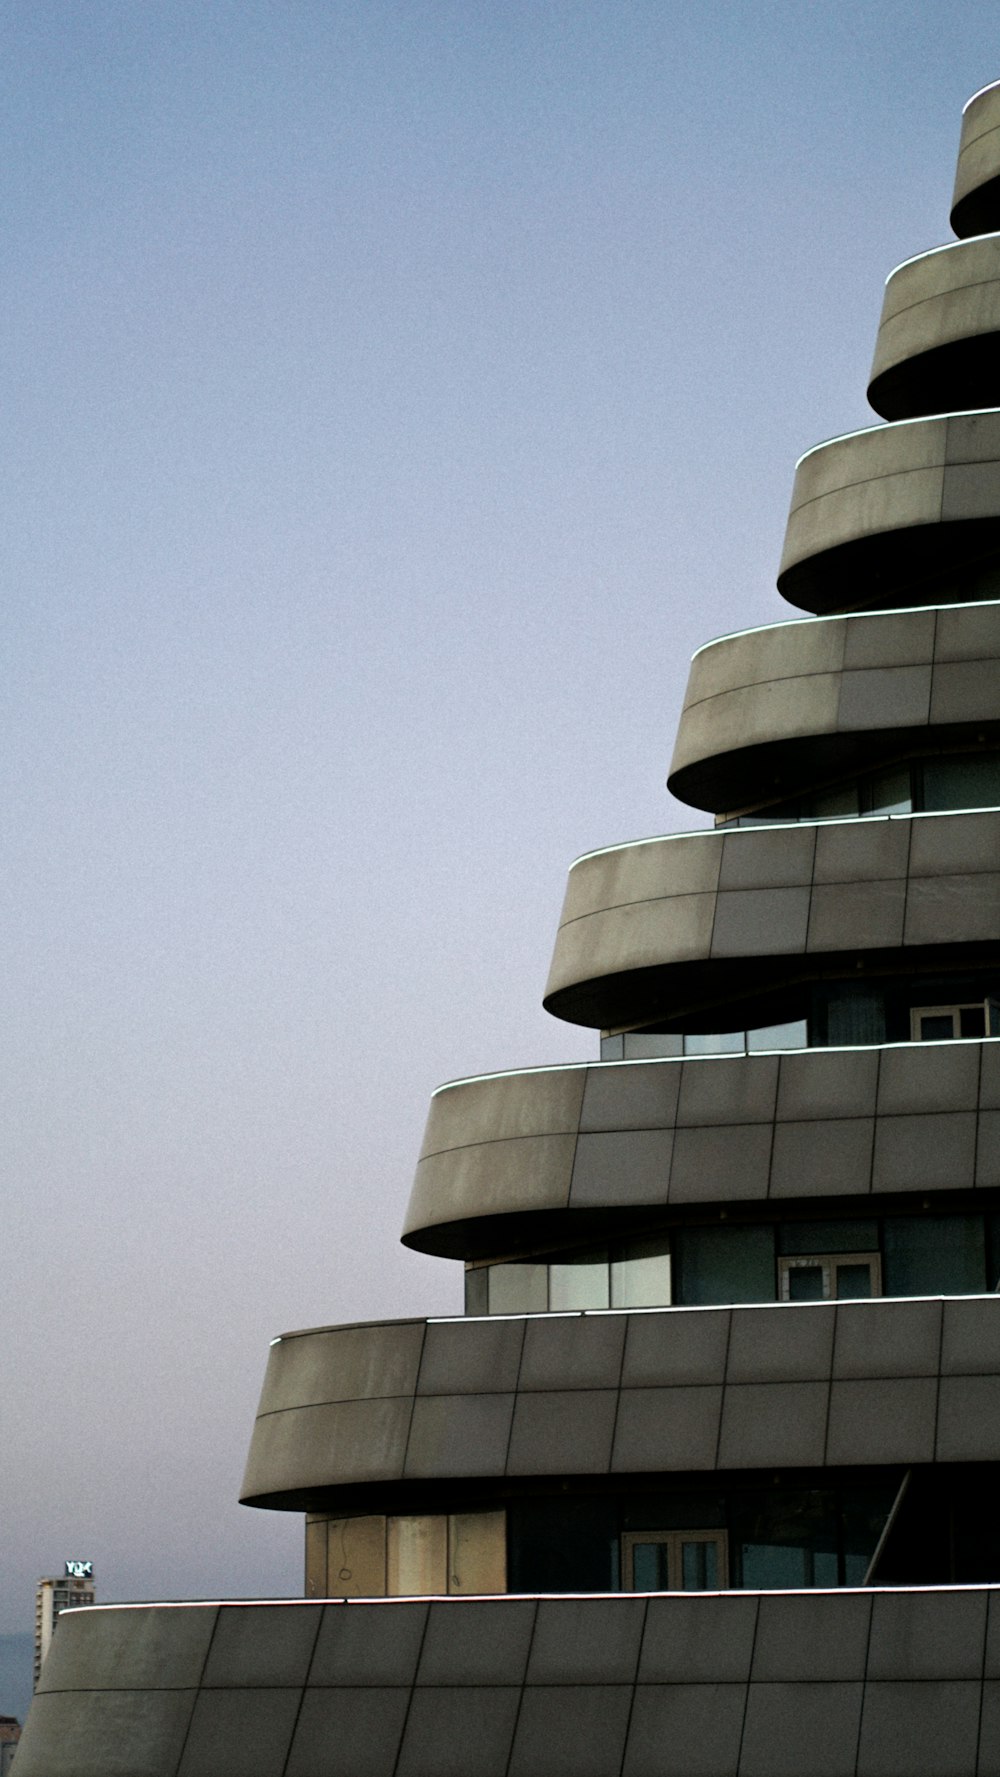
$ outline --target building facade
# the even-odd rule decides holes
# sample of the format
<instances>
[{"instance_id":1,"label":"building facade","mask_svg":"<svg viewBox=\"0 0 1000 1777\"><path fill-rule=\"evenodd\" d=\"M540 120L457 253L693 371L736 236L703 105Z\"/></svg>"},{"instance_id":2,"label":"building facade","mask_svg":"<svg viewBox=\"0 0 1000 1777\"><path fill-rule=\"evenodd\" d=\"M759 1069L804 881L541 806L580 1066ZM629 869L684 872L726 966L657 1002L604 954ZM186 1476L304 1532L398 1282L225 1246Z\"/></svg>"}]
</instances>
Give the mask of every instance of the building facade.
<instances>
[{"instance_id":1,"label":"building facade","mask_svg":"<svg viewBox=\"0 0 1000 1777\"><path fill-rule=\"evenodd\" d=\"M92 1605L96 1602L92 1563L88 1561L66 1560L62 1576L44 1577L38 1581L35 1598L34 1660L33 1681L37 1688L42 1664L48 1653L57 1621L64 1611Z\"/></svg>"},{"instance_id":2,"label":"building facade","mask_svg":"<svg viewBox=\"0 0 1000 1777\"><path fill-rule=\"evenodd\" d=\"M600 1032L600 1061L455 1082L435 1095L402 1237L411 1247L465 1263L466 1317L312 1329L273 1342L244 1483L246 1503L306 1514L305 1601L281 1605L141 1606L87 1612L59 1635L28 1722L18 1777L82 1777L111 1770L158 1777L559 1777L965 1777L1000 1770L1000 1296L1000 415L1000 110L992 86L965 110L950 245L907 262L888 280L869 393L881 425L811 449L798 464L778 587L803 619L716 640L694 657L669 780L675 795L715 819L705 830L610 848L573 865L544 1003L554 1015ZM75 1719L74 1762L60 1761L60 1735Z\"/></svg>"}]
</instances>

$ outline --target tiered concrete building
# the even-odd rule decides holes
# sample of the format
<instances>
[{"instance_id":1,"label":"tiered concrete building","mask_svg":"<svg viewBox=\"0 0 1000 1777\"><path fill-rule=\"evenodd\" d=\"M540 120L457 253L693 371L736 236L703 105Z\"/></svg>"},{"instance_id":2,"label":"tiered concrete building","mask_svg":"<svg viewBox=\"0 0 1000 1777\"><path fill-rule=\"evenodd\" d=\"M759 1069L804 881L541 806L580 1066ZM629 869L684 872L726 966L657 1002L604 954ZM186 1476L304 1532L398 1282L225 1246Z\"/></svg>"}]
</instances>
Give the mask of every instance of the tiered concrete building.
<instances>
[{"instance_id":1,"label":"tiered concrete building","mask_svg":"<svg viewBox=\"0 0 1000 1777\"><path fill-rule=\"evenodd\" d=\"M19 1754L18 1776L281 1777L696 1777L966 1777L1000 1770L1000 1297L1000 657L1000 282L1000 165L1000 87L989 87L965 109L951 244L909 261L888 280L869 397L886 424L811 449L799 463L778 588L806 618L721 639L695 656L670 776L673 793L716 819L707 830L605 849L573 865L545 1003L555 1015L601 1032L602 1061L457 1082L436 1094L403 1237L410 1246L466 1263L467 1317L308 1330L274 1342L246 1472L246 1502L306 1514L306 1601L290 1604L103 1609L77 1615L60 1629ZM73 1762L58 1755L68 1720L76 1722Z\"/></svg>"}]
</instances>

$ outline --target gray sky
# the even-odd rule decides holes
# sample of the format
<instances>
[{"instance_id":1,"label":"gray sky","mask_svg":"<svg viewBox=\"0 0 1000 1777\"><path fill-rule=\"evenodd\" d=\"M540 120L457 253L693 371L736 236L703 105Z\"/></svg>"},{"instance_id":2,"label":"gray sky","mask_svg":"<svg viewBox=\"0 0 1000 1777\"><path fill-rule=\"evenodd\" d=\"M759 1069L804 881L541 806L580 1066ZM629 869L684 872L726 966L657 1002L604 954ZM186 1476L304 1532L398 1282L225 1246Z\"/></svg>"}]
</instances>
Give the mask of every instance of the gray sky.
<instances>
[{"instance_id":1,"label":"gray sky","mask_svg":"<svg viewBox=\"0 0 1000 1777\"><path fill-rule=\"evenodd\" d=\"M443 1078L596 1054L595 1037L544 1018L540 1001L569 861L590 847L702 822L662 790L690 652L714 634L790 615L773 590L796 455L822 438L872 421L863 400L885 275L898 260L945 240L962 102L999 73L992 3L672 0L9 0L0 25L4 353L2 514L4 855L2 1077L4 1232L0 1631L30 1628L34 1579L71 1556L93 1558L102 1598L293 1594L300 1589L301 1519L240 1509L235 1500L270 1336L297 1326L458 1309L461 1268L407 1254L396 1243L430 1092Z\"/></svg>"}]
</instances>

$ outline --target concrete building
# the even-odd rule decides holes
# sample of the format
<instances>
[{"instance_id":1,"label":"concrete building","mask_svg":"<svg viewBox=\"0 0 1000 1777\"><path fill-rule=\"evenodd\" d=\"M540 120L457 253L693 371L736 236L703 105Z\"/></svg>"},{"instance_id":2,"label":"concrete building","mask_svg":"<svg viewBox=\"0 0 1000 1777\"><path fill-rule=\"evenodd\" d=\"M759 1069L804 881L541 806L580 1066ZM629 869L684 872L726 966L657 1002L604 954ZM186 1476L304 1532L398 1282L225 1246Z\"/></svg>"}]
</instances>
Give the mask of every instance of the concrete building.
<instances>
[{"instance_id":1,"label":"concrete building","mask_svg":"<svg viewBox=\"0 0 1000 1777\"><path fill-rule=\"evenodd\" d=\"M67 1559L62 1576L44 1577L38 1581L35 1598L34 1658L33 1681L37 1687L42 1664L48 1653L57 1621L63 1612L71 1609L93 1605L96 1601L92 1562Z\"/></svg>"},{"instance_id":2,"label":"concrete building","mask_svg":"<svg viewBox=\"0 0 1000 1777\"><path fill-rule=\"evenodd\" d=\"M21 1736L21 1725L15 1717L0 1714L0 1777L7 1777L13 1767L14 1755Z\"/></svg>"},{"instance_id":3,"label":"concrete building","mask_svg":"<svg viewBox=\"0 0 1000 1777\"><path fill-rule=\"evenodd\" d=\"M694 658L669 781L676 795L715 818L714 827L590 854L573 865L546 995L551 1013L600 1032L601 1061L456 1082L435 1094L403 1236L409 1246L465 1262L467 1317L313 1329L274 1341L246 1470L246 1502L306 1514L306 1600L285 1605L144 1606L83 1612L60 1632L28 1721L18 1777L82 1777L111 1770L158 1777L559 1777L964 1777L1000 1771L1000 1297L1000 442L1000 232L1000 102L991 86L965 110L954 209L955 244L909 261L888 281L870 392L884 425L809 450L798 466L778 586L806 619L716 640ZM75 1723L73 1760L58 1750Z\"/></svg>"}]
</instances>

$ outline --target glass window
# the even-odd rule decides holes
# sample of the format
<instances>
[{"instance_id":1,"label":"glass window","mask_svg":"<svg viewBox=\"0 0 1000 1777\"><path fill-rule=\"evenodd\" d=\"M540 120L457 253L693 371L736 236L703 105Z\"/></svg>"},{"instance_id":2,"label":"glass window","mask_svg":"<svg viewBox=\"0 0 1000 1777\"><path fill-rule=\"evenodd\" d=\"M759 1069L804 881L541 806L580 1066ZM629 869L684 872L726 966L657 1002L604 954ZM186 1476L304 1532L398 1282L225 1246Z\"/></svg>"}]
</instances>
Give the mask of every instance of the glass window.
<instances>
[{"instance_id":1,"label":"glass window","mask_svg":"<svg viewBox=\"0 0 1000 1777\"><path fill-rule=\"evenodd\" d=\"M547 1291L547 1266L542 1262L518 1262L497 1264L488 1268L488 1310L489 1314L544 1312L548 1308Z\"/></svg>"},{"instance_id":2,"label":"glass window","mask_svg":"<svg viewBox=\"0 0 1000 1777\"><path fill-rule=\"evenodd\" d=\"M821 792L811 798L810 809L810 819L840 819L856 817L859 811L858 789L856 784L847 784Z\"/></svg>"},{"instance_id":3,"label":"glass window","mask_svg":"<svg viewBox=\"0 0 1000 1777\"><path fill-rule=\"evenodd\" d=\"M607 1061L620 1060L624 1059L624 1038L622 1034L608 1035L602 1035L600 1041L600 1059Z\"/></svg>"},{"instance_id":4,"label":"glass window","mask_svg":"<svg viewBox=\"0 0 1000 1777\"><path fill-rule=\"evenodd\" d=\"M815 1254L778 1258L779 1295L783 1301L798 1301L867 1298L881 1294L880 1260L878 1254L853 1254L836 1253L820 1255Z\"/></svg>"},{"instance_id":5,"label":"glass window","mask_svg":"<svg viewBox=\"0 0 1000 1777\"><path fill-rule=\"evenodd\" d=\"M912 1041L935 1041L986 1036L988 1019L992 1030L994 1002L987 1000L950 1005L913 1008L910 1015Z\"/></svg>"},{"instance_id":6,"label":"glass window","mask_svg":"<svg viewBox=\"0 0 1000 1777\"><path fill-rule=\"evenodd\" d=\"M624 1041L624 1059L668 1058L680 1056L683 1051L683 1037L678 1033L637 1031L625 1033Z\"/></svg>"},{"instance_id":7,"label":"glass window","mask_svg":"<svg viewBox=\"0 0 1000 1777\"><path fill-rule=\"evenodd\" d=\"M906 766L875 774L868 781L863 791L862 802L864 811L878 814L907 813L911 812L913 804L910 767Z\"/></svg>"},{"instance_id":8,"label":"glass window","mask_svg":"<svg viewBox=\"0 0 1000 1777\"><path fill-rule=\"evenodd\" d=\"M772 1050L801 1049L806 1047L808 1043L807 1021L803 1018L748 1030L747 1035L747 1048L750 1053Z\"/></svg>"},{"instance_id":9,"label":"glass window","mask_svg":"<svg viewBox=\"0 0 1000 1777\"><path fill-rule=\"evenodd\" d=\"M832 1587L838 1586L838 1516L836 1494L819 1490L797 1493L781 1489L771 1494L733 1493L730 1526L737 1566L736 1583L748 1589L768 1589Z\"/></svg>"},{"instance_id":10,"label":"glass window","mask_svg":"<svg viewBox=\"0 0 1000 1777\"><path fill-rule=\"evenodd\" d=\"M833 1047L884 1043L886 1039L884 998L880 991L861 984L845 982L835 985L830 993L827 1008L827 1044Z\"/></svg>"},{"instance_id":11,"label":"glass window","mask_svg":"<svg viewBox=\"0 0 1000 1777\"><path fill-rule=\"evenodd\" d=\"M884 1223L884 1246L886 1293L895 1296L920 1295L958 1295L979 1293L985 1289L986 1270L984 1225L982 1216L953 1215L887 1218Z\"/></svg>"},{"instance_id":12,"label":"glass window","mask_svg":"<svg viewBox=\"0 0 1000 1777\"><path fill-rule=\"evenodd\" d=\"M928 810L942 810L996 806L1000 801L1000 754L956 755L928 759L923 762L923 807Z\"/></svg>"},{"instance_id":13,"label":"glass window","mask_svg":"<svg viewBox=\"0 0 1000 1777\"><path fill-rule=\"evenodd\" d=\"M610 1305L614 1308L634 1308L670 1305L671 1299L671 1265L669 1247L664 1235L620 1244L612 1249Z\"/></svg>"},{"instance_id":14,"label":"glass window","mask_svg":"<svg viewBox=\"0 0 1000 1777\"><path fill-rule=\"evenodd\" d=\"M775 1235L772 1227L697 1227L684 1229L680 1236L680 1287L677 1299L687 1305L708 1305L763 1302L775 1300Z\"/></svg>"},{"instance_id":15,"label":"glass window","mask_svg":"<svg viewBox=\"0 0 1000 1777\"><path fill-rule=\"evenodd\" d=\"M745 1053L746 1035L744 1030L719 1033L685 1033L683 1040L683 1051L686 1056L693 1056L738 1053Z\"/></svg>"},{"instance_id":16,"label":"glass window","mask_svg":"<svg viewBox=\"0 0 1000 1777\"><path fill-rule=\"evenodd\" d=\"M833 1254L850 1252L863 1253L876 1253L879 1247L878 1224L874 1219L851 1218L840 1221L807 1221L783 1223L778 1226L778 1248L782 1254Z\"/></svg>"},{"instance_id":17,"label":"glass window","mask_svg":"<svg viewBox=\"0 0 1000 1777\"><path fill-rule=\"evenodd\" d=\"M563 1310L601 1309L609 1307L609 1269L607 1248L590 1252L570 1255L552 1261L549 1268L549 1306L552 1311Z\"/></svg>"},{"instance_id":18,"label":"glass window","mask_svg":"<svg viewBox=\"0 0 1000 1777\"><path fill-rule=\"evenodd\" d=\"M626 1532L622 1538L623 1590L639 1592L716 1590L728 1583L725 1530L719 1529L700 1531L646 1531Z\"/></svg>"}]
</instances>

